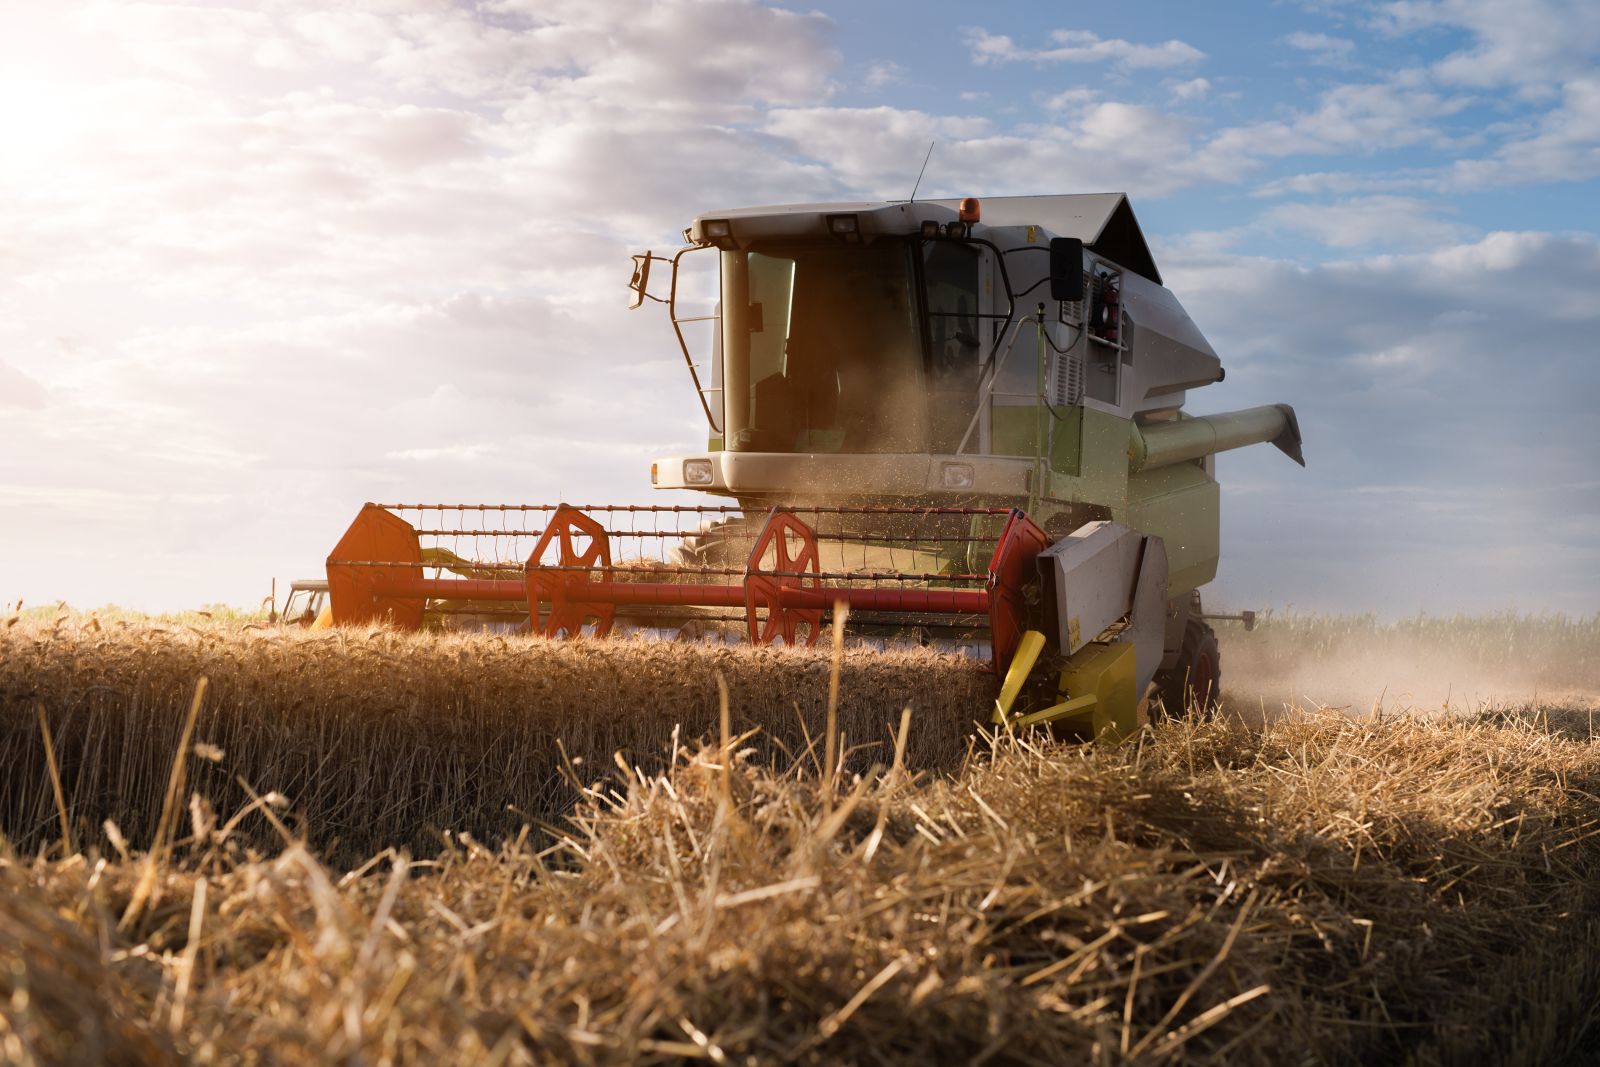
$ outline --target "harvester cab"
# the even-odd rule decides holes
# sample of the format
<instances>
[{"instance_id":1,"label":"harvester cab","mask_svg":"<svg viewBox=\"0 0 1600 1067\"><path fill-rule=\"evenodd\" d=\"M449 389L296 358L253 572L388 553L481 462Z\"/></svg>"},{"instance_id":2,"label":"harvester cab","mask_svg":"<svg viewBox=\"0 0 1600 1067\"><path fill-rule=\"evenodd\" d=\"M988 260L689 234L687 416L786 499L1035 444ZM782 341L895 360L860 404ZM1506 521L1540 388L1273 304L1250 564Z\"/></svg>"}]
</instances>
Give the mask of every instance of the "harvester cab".
<instances>
[{"instance_id":1,"label":"harvester cab","mask_svg":"<svg viewBox=\"0 0 1600 1067\"><path fill-rule=\"evenodd\" d=\"M274 612L274 620L288 626L312 627L327 611L328 583L323 579L299 579L292 582L281 612Z\"/></svg>"},{"instance_id":2,"label":"harvester cab","mask_svg":"<svg viewBox=\"0 0 1600 1067\"><path fill-rule=\"evenodd\" d=\"M1154 684L1168 707L1217 694L1217 643L1200 613L1199 589L1215 576L1219 555L1219 492L1212 458L1220 451L1268 441L1303 465L1298 424L1287 404L1198 417L1183 411L1188 392L1223 379L1222 363L1161 277L1126 197L1115 193L906 203L793 205L714 212L696 218L673 256L635 256L632 303L664 303L708 425L705 450L656 459L651 484L725 499L724 503L633 507L549 505L367 505L327 562L334 621L423 625L432 619L504 620L550 636L603 636L613 630L808 645L843 608L853 639L884 644L907 640L970 652L998 676L997 723L1055 723L1098 738L1130 733ZM709 308L688 306L679 278L691 255L715 262L718 297ZM689 343L693 325L709 337L702 351Z\"/></svg>"}]
</instances>

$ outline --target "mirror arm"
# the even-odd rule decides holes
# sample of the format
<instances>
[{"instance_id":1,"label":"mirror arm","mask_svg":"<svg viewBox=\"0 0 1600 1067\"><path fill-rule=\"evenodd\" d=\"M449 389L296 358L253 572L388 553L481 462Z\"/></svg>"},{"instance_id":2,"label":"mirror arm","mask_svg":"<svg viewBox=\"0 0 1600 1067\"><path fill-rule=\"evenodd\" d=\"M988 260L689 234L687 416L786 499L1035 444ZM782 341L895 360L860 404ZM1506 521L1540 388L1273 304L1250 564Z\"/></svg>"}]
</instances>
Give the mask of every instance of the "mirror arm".
<instances>
[{"instance_id":1,"label":"mirror arm","mask_svg":"<svg viewBox=\"0 0 1600 1067\"><path fill-rule=\"evenodd\" d=\"M669 314L679 344L709 426L715 434L721 435L725 432L718 424L706 399L706 390L702 385L682 329L682 321L677 312L677 297L680 260L688 253L711 247L707 245L692 245L680 249L671 259L672 273L668 299L664 302L668 304ZM717 320L720 327L720 314Z\"/></svg>"}]
</instances>

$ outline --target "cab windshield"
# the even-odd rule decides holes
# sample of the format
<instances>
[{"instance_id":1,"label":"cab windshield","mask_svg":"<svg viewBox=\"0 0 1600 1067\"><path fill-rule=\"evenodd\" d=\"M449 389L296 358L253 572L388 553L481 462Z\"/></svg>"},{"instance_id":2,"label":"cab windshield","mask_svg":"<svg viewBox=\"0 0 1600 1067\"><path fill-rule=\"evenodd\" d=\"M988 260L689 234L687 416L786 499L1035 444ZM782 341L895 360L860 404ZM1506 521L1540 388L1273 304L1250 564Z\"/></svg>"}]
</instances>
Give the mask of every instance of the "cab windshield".
<instances>
[{"instance_id":1,"label":"cab windshield","mask_svg":"<svg viewBox=\"0 0 1600 1067\"><path fill-rule=\"evenodd\" d=\"M913 282L912 243L881 239L869 245L774 243L721 253L723 386L726 409L726 447L734 451L856 453L912 453L928 451L927 401L923 376L924 359Z\"/></svg>"}]
</instances>

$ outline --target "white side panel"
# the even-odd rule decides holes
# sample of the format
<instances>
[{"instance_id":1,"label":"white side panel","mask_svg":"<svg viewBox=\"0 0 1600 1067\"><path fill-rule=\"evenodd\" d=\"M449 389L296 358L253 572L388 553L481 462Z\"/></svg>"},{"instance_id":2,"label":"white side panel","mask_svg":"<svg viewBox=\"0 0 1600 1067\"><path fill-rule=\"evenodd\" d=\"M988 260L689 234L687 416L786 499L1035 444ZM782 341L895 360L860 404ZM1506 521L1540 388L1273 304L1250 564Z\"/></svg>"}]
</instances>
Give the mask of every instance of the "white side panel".
<instances>
[{"instance_id":1,"label":"white side panel","mask_svg":"<svg viewBox=\"0 0 1600 1067\"><path fill-rule=\"evenodd\" d=\"M1060 628L1060 646L1065 654L1074 654L1131 611L1143 535L1127 527L1108 521L1095 521L1084 525L1042 552L1040 558L1052 567Z\"/></svg>"}]
</instances>

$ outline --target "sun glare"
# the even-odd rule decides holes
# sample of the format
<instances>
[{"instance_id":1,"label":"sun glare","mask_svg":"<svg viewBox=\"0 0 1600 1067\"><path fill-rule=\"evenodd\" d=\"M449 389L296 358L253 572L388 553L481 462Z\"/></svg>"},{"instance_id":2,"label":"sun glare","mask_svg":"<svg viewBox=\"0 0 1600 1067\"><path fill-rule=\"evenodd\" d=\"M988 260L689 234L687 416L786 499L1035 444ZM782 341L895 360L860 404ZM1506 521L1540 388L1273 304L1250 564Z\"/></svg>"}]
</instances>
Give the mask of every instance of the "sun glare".
<instances>
[{"instance_id":1,"label":"sun glare","mask_svg":"<svg viewBox=\"0 0 1600 1067\"><path fill-rule=\"evenodd\" d=\"M60 13L42 8L8 15L5 34L0 39L0 169L14 172L33 170L49 165L58 152L81 138L94 117L91 89L103 70L104 57L97 55L95 44L66 32Z\"/></svg>"},{"instance_id":2,"label":"sun glare","mask_svg":"<svg viewBox=\"0 0 1600 1067\"><path fill-rule=\"evenodd\" d=\"M0 74L0 143L4 143L4 158L11 164L25 164L43 154L51 153L71 143L82 131L90 117L85 87L55 78L12 71Z\"/></svg>"}]
</instances>

